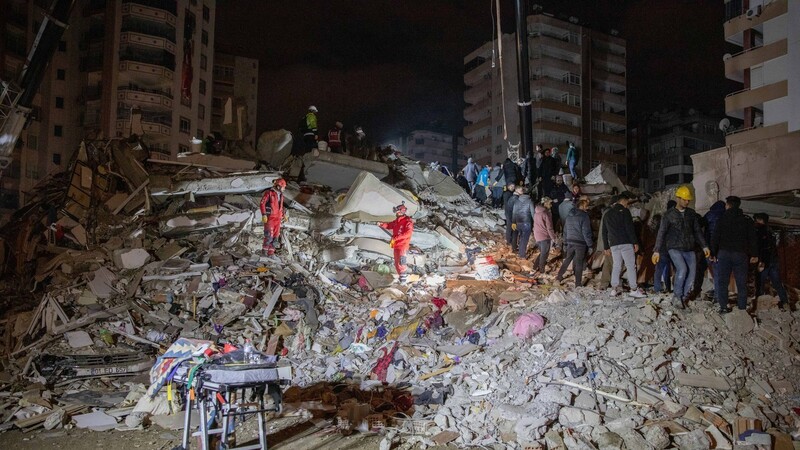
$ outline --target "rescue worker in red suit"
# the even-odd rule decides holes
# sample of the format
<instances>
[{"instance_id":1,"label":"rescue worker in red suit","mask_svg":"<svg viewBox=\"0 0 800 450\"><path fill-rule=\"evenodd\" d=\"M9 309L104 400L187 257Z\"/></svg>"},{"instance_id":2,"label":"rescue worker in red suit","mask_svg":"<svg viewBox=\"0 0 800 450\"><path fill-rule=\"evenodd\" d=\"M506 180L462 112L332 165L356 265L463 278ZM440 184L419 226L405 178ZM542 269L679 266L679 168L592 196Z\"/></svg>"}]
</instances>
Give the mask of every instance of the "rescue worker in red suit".
<instances>
[{"instance_id":1,"label":"rescue worker in red suit","mask_svg":"<svg viewBox=\"0 0 800 450\"><path fill-rule=\"evenodd\" d=\"M343 126L342 122L337 121L334 128L331 128L328 132L328 144L329 150L333 153L343 153L342 145L343 139Z\"/></svg>"},{"instance_id":2,"label":"rescue worker in red suit","mask_svg":"<svg viewBox=\"0 0 800 450\"><path fill-rule=\"evenodd\" d=\"M273 181L273 187L267 189L264 193L260 203L260 209L264 226L264 237L262 249L265 254L272 256L275 252L274 244L279 237L281 223L284 217L284 192L286 185L286 180L279 178Z\"/></svg>"},{"instance_id":3,"label":"rescue worker in red suit","mask_svg":"<svg viewBox=\"0 0 800 450\"><path fill-rule=\"evenodd\" d=\"M379 226L392 232L392 238L390 244L394 251L394 265L398 275L398 281L401 283L406 283L407 279L406 271L408 268L406 264L406 254L409 248L412 236L414 224L413 220L406 215L407 211L407 206L403 203L394 207L393 211L397 215L394 221L386 223L380 223Z\"/></svg>"}]
</instances>

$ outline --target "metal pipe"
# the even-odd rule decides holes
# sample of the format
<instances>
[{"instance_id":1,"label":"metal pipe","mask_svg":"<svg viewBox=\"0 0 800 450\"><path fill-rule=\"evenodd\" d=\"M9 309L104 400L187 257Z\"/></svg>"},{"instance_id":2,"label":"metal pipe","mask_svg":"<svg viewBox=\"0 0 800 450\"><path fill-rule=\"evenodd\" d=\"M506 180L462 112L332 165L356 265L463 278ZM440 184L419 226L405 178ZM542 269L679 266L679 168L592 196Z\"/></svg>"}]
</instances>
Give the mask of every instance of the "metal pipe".
<instances>
[{"instance_id":1,"label":"metal pipe","mask_svg":"<svg viewBox=\"0 0 800 450\"><path fill-rule=\"evenodd\" d=\"M520 155L525 155L529 162L528 176L532 183L535 181L535 165L533 157L532 134L532 115L530 85L530 78L528 54L528 41L526 1L522 0L515 0L516 30L517 68L519 99L518 103L520 119L520 130L521 134L520 145Z\"/></svg>"}]
</instances>

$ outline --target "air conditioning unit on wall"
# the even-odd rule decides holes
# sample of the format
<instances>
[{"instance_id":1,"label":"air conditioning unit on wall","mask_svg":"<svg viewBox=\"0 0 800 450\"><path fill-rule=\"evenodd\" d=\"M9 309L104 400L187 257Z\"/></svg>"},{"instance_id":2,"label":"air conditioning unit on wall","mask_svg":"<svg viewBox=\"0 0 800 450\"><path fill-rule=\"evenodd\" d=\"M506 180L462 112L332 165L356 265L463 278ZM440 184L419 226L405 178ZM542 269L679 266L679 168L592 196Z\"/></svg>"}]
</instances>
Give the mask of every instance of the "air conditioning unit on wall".
<instances>
[{"instance_id":1,"label":"air conditioning unit on wall","mask_svg":"<svg viewBox=\"0 0 800 450\"><path fill-rule=\"evenodd\" d=\"M747 10L745 15L748 19L752 19L761 15L762 9L762 5L758 5L754 7Z\"/></svg>"}]
</instances>

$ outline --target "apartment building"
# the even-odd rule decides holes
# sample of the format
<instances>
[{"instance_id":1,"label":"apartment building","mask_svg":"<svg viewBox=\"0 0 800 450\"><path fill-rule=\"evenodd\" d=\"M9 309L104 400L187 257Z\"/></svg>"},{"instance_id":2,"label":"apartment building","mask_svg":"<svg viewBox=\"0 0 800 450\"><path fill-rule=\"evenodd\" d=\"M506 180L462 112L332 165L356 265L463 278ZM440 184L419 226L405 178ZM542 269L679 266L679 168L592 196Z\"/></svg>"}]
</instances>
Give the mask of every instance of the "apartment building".
<instances>
[{"instance_id":1,"label":"apartment building","mask_svg":"<svg viewBox=\"0 0 800 450\"><path fill-rule=\"evenodd\" d=\"M725 0L726 15L723 27L724 39L738 50L722 56L726 78L741 83L741 89L732 92L724 98L726 116L739 120L721 122L720 126L726 130L725 146L694 155L694 186L697 191L697 209L706 209L715 201L732 194L743 198L746 212L766 212L785 224L800 226L800 150L800 25L800 2L791 0ZM732 122L742 122L740 127L730 126Z\"/></svg>"},{"instance_id":2,"label":"apartment building","mask_svg":"<svg viewBox=\"0 0 800 450\"><path fill-rule=\"evenodd\" d=\"M258 79L258 60L217 52L214 57L213 78L213 93L211 115L211 132L221 134L226 140L245 141L255 149L257 114Z\"/></svg>"},{"instance_id":3,"label":"apartment building","mask_svg":"<svg viewBox=\"0 0 800 450\"><path fill-rule=\"evenodd\" d=\"M536 13L527 18L533 129L533 143L559 147L565 153L568 141L574 142L579 153L578 171L584 175L600 163L611 165L624 180L627 174L626 42L614 32L608 34L583 26L576 17L560 19L545 13ZM488 42L464 58L465 70L464 81L467 87L464 96L467 106L463 112L468 125L463 130L467 142L464 152L483 164L491 164L505 160L509 146L520 142L515 34L506 34L501 37L502 61L499 57L498 41Z\"/></svg>"},{"instance_id":4,"label":"apartment building","mask_svg":"<svg viewBox=\"0 0 800 450\"><path fill-rule=\"evenodd\" d=\"M710 116L694 109L684 110L671 110L652 113L637 127L639 133L643 134L639 140L645 144L640 149L630 148L644 158L646 166L639 180L639 186L647 192L654 192L675 187L685 183L691 183L693 179L692 155L724 145L724 136L718 126L721 117Z\"/></svg>"},{"instance_id":5,"label":"apartment building","mask_svg":"<svg viewBox=\"0 0 800 450\"><path fill-rule=\"evenodd\" d=\"M21 136L22 148L15 156L16 173L12 170L10 182L4 180L3 190L17 190L17 205L25 204L27 193L43 178L50 174L63 171L82 139L141 136L154 158L169 159L189 150L192 137L205 135L210 129L211 92L214 39L215 0L77 0L64 35L36 97L33 118ZM35 38L44 15L51 2L44 0L8 0L11 15L3 14L6 43L0 52L3 79L15 79Z\"/></svg>"},{"instance_id":6,"label":"apartment building","mask_svg":"<svg viewBox=\"0 0 800 450\"><path fill-rule=\"evenodd\" d=\"M445 166L452 171L460 169L466 165L466 158L463 151L465 141L463 137L454 136L446 132L429 129L416 129L383 143L383 145L391 145L395 147L408 157L427 163L438 163Z\"/></svg>"}]
</instances>

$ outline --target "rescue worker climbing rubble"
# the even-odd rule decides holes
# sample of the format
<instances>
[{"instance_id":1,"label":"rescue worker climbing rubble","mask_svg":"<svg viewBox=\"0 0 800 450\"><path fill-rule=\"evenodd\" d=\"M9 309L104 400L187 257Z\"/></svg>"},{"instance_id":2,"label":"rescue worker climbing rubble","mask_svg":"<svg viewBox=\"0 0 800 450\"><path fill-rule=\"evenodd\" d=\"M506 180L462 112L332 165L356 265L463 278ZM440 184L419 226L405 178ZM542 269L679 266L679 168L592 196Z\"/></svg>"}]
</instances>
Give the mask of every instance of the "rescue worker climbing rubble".
<instances>
[{"instance_id":1,"label":"rescue worker climbing rubble","mask_svg":"<svg viewBox=\"0 0 800 450\"><path fill-rule=\"evenodd\" d=\"M275 251L274 244L280 235L280 231L281 223L284 217L284 191L286 187L286 182L283 178L279 178L273 181L273 187L265 190L260 203L260 209L264 226L264 237L262 247L262 251L268 256L274 255Z\"/></svg>"},{"instance_id":2,"label":"rescue worker climbing rubble","mask_svg":"<svg viewBox=\"0 0 800 450\"><path fill-rule=\"evenodd\" d=\"M408 268L406 264L406 254L409 248L413 232L414 224L413 220L407 215L407 208L404 202L392 208L396 216L396 220L386 223L380 223L379 226L392 232L392 238L390 242L390 247L392 247L394 252L394 265L398 275L398 281L402 284L407 283L407 276L406 272Z\"/></svg>"}]
</instances>

